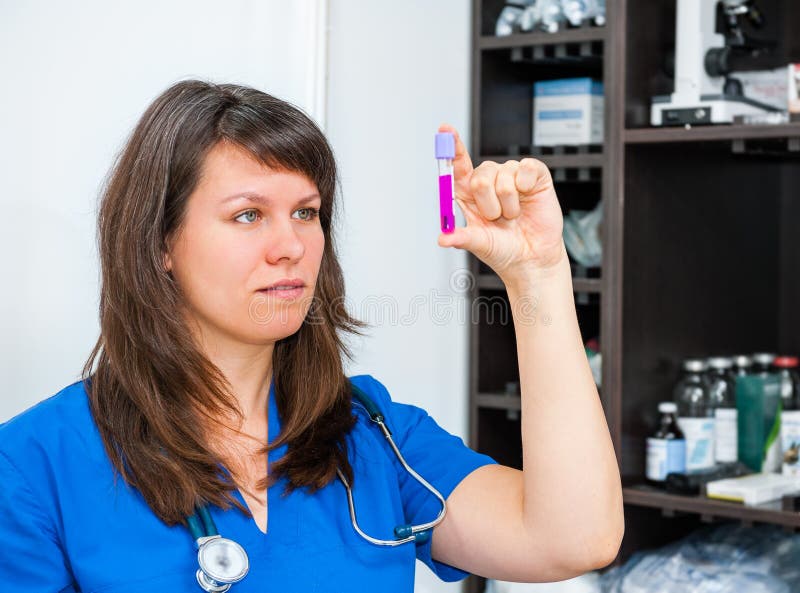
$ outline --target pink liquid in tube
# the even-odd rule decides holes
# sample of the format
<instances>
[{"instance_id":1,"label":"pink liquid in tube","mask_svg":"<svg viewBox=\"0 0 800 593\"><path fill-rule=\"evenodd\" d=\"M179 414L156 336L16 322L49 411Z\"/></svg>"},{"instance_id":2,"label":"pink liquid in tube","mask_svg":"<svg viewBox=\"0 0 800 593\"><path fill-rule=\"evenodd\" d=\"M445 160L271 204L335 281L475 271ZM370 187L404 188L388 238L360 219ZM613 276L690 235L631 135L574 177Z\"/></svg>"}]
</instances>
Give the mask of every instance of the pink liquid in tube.
<instances>
[{"instance_id":1,"label":"pink liquid in tube","mask_svg":"<svg viewBox=\"0 0 800 593\"><path fill-rule=\"evenodd\" d=\"M439 176L439 188L441 231L445 233L453 233L455 226L455 220L453 210L453 180L452 175L448 174Z\"/></svg>"},{"instance_id":2,"label":"pink liquid in tube","mask_svg":"<svg viewBox=\"0 0 800 593\"><path fill-rule=\"evenodd\" d=\"M453 160L455 156L455 139L452 133L447 132L435 134L435 155L437 160L439 173L439 194L440 228L443 233L453 233L455 228L455 219L453 211L454 188L453 167Z\"/></svg>"}]
</instances>

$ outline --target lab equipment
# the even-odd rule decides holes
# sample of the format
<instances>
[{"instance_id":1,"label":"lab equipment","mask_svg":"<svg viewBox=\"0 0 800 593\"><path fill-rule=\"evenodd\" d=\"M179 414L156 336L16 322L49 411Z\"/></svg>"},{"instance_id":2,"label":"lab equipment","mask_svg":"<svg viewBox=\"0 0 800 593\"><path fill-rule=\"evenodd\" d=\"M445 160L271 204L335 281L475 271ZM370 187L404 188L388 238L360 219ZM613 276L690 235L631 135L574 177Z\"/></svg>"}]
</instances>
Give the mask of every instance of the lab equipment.
<instances>
[{"instance_id":1,"label":"lab equipment","mask_svg":"<svg viewBox=\"0 0 800 593\"><path fill-rule=\"evenodd\" d=\"M624 564L613 568L602 576L603 592L608 593L788 593L800 591L800 536L773 525L757 525L748 528L736 522L697 529L688 537L658 549L637 552Z\"/></svg>"},{"instance_id":2,"label":"lab equipment","mask_svg":"<svg viewBox=\"0 0 800 593\"><path fill-rule=\"evenodd\" d=\"M498 17L495 27L495 36L508 36L515 32L518 25L518 22L523 12L522 7L512 6L505 6Z\"/></svg>"},{"instance_id":3,"label":"lab equipment","mask_svg":"<svg viewBox=\"0 0 800 593\"><path fill-rule=\"evenodd\" d=\"M714 466L714 414L709 395L708 385L704 376L707 366L704 361L697 359L688 359L683 362L683 373L674 389L674 400L678 407L678 424L686 439L686 469L691 470L708 468Z\"/></svg>"},{"instance_id":4,"label":"lab equipment","mask_svg":"<svg viewBox=\"0 0 800 593\"><path fill-rule=\"evenodd\" d=\"M439 194L440 228L443 233L453 233L455 226L455 221L453 209L454 193L453 160L455 156L455 139L453 133L445 132L436 134L435 141L435 156L437 160L439 180Z\"/></svg>"},{"instance_id":5,"label":"lab equipment","mask_svg":"<svg viewBox=\"0 0 800 593\"><path fill-rule=\"evenodd\" d=\"M782 474L800 477L800 376L798 376L798 358L793 356L782 356L776 358L773 363L781 380L781 399L782 403L781 418L781 428Z\"/></svg>"},{"instance_id":6,"label":"lab equipment","mask_svg":"<svg viewBox=\"0 0 800 593\"><path fill-rule=\"evenodd\" d=\"M647 452L646 475L649 480L662 483L666 480L667 475L673 472L681 473L685 472L686 456L686 440L678 425L676 417L677 407L674 402L661 402L658 407L661 416L659 426L655 434L647 440Z\"/></svg>"},{"instance_id":7,"label":"lab equipment","mask_svg":"<svg viewBox=\"0 0 800 593\"><path fill-rule=\"evenodd\" d=\"M752 355L752 361L753 363L751 372L754 374L765 375L773 372L772 364L776 357L776 355L772 353L759 352Z\"/></svg>"},{"instance_id":8,"label":"lab equipment","mask_svg":"<svg viewBox=\"0 0 800 593\"><path fill-rule=\"evenodd\" d=\"M737 412L735 398L735 379L732 372L733 362L730 358L722 357L713 357L708 359L708 369L707 379L709 386L710 399L714 412L714 458L717 463L735 462L738 458L738 435Z\"/></svg>"},{"instance_id":9,"label":"lab equipment","mask_svg":"<svg viewBox=\"0 0 800 593\"><path fill-rule=\"evenodd\" d=\"M710 468L680 473L671 473L667 475L665 485L668 492L686 495L694 495L705 494L706 485L712 481L752 474L752 470L744 464L737 462L730 463L720 463Z\"/></svg>"},{"instance_id":10,"label":"lab equipment","mask_svg":"<svg viewBox=\"0 0 800 593\"><path fill-rule=\"evenodd\" d=\"M603 83L587 77L578 78L542 81L533 84L533 144L537 146L579 145L603 144L604 106Z\"/></svg>"},{"instance_id":11,"label":"lab equipment","mask_svg":"<svg viewBox=\"0 0 800 593\"><path fill-rule=\"evenodd\" d=\"M209 593L223 593L229 590L233 584L243 579L249 570L249 563L246 551L237 543L219 535L207 506L200 505L194 514L186 519L187 525L198 549L198 558L199 568L196 574L197 582L203 590ZM395 540L385 540L369 536L361 528L358 524L351 487L343 473L337 467L337 475L346 489L351 523L355 531L365 540L375 545L392 547L413 541L423 543L429 539L433 528L442 522L446 514L446 500L442 494L409 466L396 444L379 408L363 390L351 383L354 402L360 404L367 412L371 421L378 425L400 463L410 475L439 501L440 509L436 518L421 525L404 524L394 527Z\"/></svg>"},{"instance_id":12,"label":"lab equipment","mask_svg":"<svg viewBox=\"0 0 800 593\"><path fill-rule=\"evenodd\" d=\"M580 27L585 21L589 21L596 26L601 26L605 25L606 19L606 4L605 0L562 0L562 9L566 19L572 27Z\"/></svg>"},{"instance_id":13,"label":"lab equipment","mask_svg":"<svg viewBox=\"0 0 800 593\"><path fill-rule=\"evenodd\" d=\"M780 437L780 379L775 373L750 374L736 379L736 395L738 431L738 459L756 472L781 472Z\"/></svg>"},{"instance_id":14,"label":"lab equipment","mask_svg":"<svg viewBox=\"0 0 800 593\"><path fill-rule=\"evenodd\" d=\"M601 266L602 260L602 249L601 234L603 207L601 199L592 211L570 210L563 220L563 237L568 254L579 264L588 268Z\"/></svg>"},{"instance_id":15,"label":"lab equipment","mask_svg":"<svg viewBox=\"0 0 800 593\"><path fill-rule=\"evenodd\" d=\"M538 10L539 22L539 27L544 31L550 33L557 33L566 23L566 19L561 0L537 0L536 5Z\"/></svg>"},{"instance_id":16,"label":"lab equipment","mask_svg":"<svg viewBox=\"0 0 800 593\"><path fill-rule=\"evenodd\" d=\"M651 108L651 124L655 126L671 125L731 123L735 117L779 111L778 107L748 96L745 90L750 77L764 77L758 70L743 72L744 66L753 69L752 65L741 66L740 62L760 58L766 70L781 64L763 60L771 53L774 43L755 40L744 32L745 21L755 28L761 27L762 16L752 0L677 0L677 11L675 33L676 43L674 77L675 85L673 94L654 97Z\"/></svg>"},{"instance_id":17,"label":"lab equipment","mask_svg":"<svg viewBox=\"0 0 800 593\"><path fill-rule=\"evenodd\" d=\"M738 502L748 505L756 505L779 499L786 494L800 490L800 482L795 476L786 476L774 473L758 473L745 476L720 480L709 482L706 486L706 494L708 498Z\"/></svg>"},{"instance_id":18,"label":"lab equipment","mask_svg":"<svg viewBox=\"0 0 800 593\"><path fill-rule=\"evenodd\" d=\"M752 372L752 360L750 356L744 355L738 355L734 357L735 370L734 371L735 378L736 377L744 376Z\"/></svg>"}]
</instances>

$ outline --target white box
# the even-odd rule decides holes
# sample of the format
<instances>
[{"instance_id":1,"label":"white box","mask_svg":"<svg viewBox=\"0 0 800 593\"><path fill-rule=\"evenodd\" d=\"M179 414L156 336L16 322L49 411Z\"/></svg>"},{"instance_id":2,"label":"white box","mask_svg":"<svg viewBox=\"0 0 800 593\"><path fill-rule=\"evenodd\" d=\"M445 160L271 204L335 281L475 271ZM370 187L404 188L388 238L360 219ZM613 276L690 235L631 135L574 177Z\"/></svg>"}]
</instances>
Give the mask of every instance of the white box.
<instances>
[{"instance_id":1,"label":"white box","mask_svg":"<svg viewBox=\"0 0 800 593\"><path fill-rule=\"evenodd\" d=\"M800 63L788 64L787 71L788 112L792 113L800 113Z\"/></svg>"},{"instance_id":2,"label":"white box","mask_svg":"<svg viewBox=\"0 0 800 593\"><path fill-rule=\"evenodd\" d=\"M756 505L773 500L780 499L783 495L800 490L800 481L797 477L771 473L759 473L741 477L725 479L709 482L706 486L706 497L743 503L747 505Z\"/></svg>"},{"instance_id":3,"label":"white box","mask_svg":"<svg viewBox=\"0 0 800 593\"><path fill-rule=\"evenodd\" d=\"M604 107L603 83L589 78L573 78L538 82L533 84L533 145L541 146L603 144Z\"/></svg>"}]
</instances>

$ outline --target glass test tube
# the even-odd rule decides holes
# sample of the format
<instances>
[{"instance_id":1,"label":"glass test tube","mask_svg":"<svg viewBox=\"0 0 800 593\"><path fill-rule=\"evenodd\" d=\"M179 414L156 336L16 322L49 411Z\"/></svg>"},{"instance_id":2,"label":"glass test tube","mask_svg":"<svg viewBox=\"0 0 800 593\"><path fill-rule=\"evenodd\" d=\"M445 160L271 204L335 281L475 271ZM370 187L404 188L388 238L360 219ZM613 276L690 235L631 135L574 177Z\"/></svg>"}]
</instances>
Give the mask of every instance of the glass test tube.
<instances>
[{"instance_id":1,"label":"glass test tube","mask_svg":"<svg viewBox=\"0 0 800 593\"><path fill-rule=\"evenodd\" d=\"M445 233L452 233L455 228L455 219L453 211L454 190L453 167L453 160L455 156L455 139L453 133L436 133L435 144L435 155L438 163L439 185L440 225L441 231Z\"/></svg>"}]
</instances>

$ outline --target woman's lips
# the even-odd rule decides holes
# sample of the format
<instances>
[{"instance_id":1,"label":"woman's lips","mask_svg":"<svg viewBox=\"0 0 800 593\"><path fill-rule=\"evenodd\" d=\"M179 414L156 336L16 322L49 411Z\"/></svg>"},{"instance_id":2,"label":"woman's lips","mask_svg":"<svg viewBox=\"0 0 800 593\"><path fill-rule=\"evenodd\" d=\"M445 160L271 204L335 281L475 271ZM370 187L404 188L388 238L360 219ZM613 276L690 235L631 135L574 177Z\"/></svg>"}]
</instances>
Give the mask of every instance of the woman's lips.
<instances>
[{"instance_id":1,"label":"woman's lips","mask_svg":"<svg viewBox=\"0 0 800 593\"><path fill-rule=\"evenodd\" d=\"M265 289L259 290L258 292L267 296L277 298L290 300L302 296L304 288L301 286L298 287Z\"/></svg>"}]
</instances>

